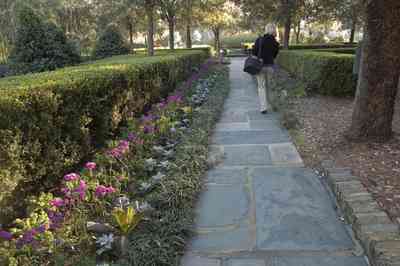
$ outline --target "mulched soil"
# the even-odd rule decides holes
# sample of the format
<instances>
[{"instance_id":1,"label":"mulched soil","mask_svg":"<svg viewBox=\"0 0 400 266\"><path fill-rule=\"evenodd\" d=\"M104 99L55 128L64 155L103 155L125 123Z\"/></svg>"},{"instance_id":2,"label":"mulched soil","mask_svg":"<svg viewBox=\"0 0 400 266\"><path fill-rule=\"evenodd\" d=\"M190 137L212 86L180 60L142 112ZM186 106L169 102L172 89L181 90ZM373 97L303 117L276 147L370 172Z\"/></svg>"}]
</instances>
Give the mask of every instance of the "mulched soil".
<instances>
[{"instance_id":1,"label":"mulched soil","mask_svg":"<svg viewBox=\"0 0 400 266\"><path fill-rule=\"evenodd\" d=\"M332 160L336 167L350 167L355 175L361 177L363 183L376 199L378 203L389 215L395 221L400 222L400 94L397 101L393 126L395 133L393 139L386 143L369 142L359 143L351 142L344 137L345 133L351 122L353 99L321 96L315 96L302 98L292 99L289 105L289 109L296 115L300 122L300 130L304 136L304 143L298 146L300 152L306 164L311 167L318 168L322 160Z\"/></svg>"}]
</instances>

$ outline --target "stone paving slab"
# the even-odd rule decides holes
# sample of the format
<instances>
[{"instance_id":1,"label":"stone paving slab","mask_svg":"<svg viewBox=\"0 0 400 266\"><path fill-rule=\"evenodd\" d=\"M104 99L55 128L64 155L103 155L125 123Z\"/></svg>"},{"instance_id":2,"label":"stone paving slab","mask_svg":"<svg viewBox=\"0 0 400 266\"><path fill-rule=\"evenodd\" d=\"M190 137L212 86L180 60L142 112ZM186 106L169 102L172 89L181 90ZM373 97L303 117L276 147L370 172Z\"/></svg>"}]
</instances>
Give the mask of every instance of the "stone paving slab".
<instances>
[{"instance_id":1,"label":"stone paving slab","mask_svg":"<svg viewBox=\"0 0 400 266\"><path fill-rule=\"evenodd\" d=\"M217 185L208 185L200 199L198 210L197 209L198 215L196 222L196 227L213 227L234 225L243 224L248 220L248 216L250 200L250 197L248 189L245 184ZM235 205L231 203L235 201Z\"/></svg>"},{"instance_id":2,"label":"stone paving slab","mask_svg":"<svg viewBox=\"0 0 400 266\"><path fill-rule=\"evenodd\" d=\"M226 184L244 184L248 182L247 178L249 175L249 169L246 167L244 167L240 169L234 169L216 168L212 169L207 173L206 180L207 183Z\"/></svg>"},{"instance_id":3,"label":"stone paving slab","mask_svg":"<svg viewBox=\"0 0 400 266\"><path fill-rule=\"evenodd\" d=\"M243 122L241 123L218 123L215 130L216 132L221 131L243 131L250 130L250 126L248 122Z\"/></svg>"},{"instance_id":4,"label":"stone paving slab","mask_svg":"<svg viewBox=\"0 0 400 266\"><path fill-rule=\"evenodd\" d=\"M352 248L353 244L352 241L341 222L337 219L337 215L332 208L332 203L317 178L308 171L301 168L259 168L252 171L253 181L253 188L255 192L257 232L257 248L263 250L339 250Z\"/></svg>"},{"instance_id":5,"label":"stone paving slab","mask_svg":"<svg viewBox=\"0 0 400 266\"><path fill-rule=\"evenodd\" d=\"M332 257L319 257L315 256L311 257L301 257L298 256L294 257L275 257L271 259L267 260L267 266L367 266L367 264L363 258L357 257L342 257L338 256Z\"/></svg>"},{"instance_id":6,"label":"stone paving slab","mask_svg":"<svg viewBox=\"0 0 400 266\"><path fill-rule=\"evenodd\" d=\"M216 132L212 139L213 144L224 145L247 144L270 144L286 142L290 141L289 137L272 131L225 131L221 132Z\"/></svg>"},{"instance_id":7,"label":"stone paving slab","mask_svg":"<svg viewBox=\"0 0 400 266\"><path fill-rule=\"evenodd\" d=\"M221 166L238 165L272 165L271 156L267 145L234 145L230 146L224 146L224 158Z\"/></svg>"},{"instance_id":8,"label":"stone paving slab","mask_svg":"<svg viewBox=\"0 0 400 266\"><path fill-rule=\"evenodd\" d=\"M280 143L278 144L272 144L268 146L270 154L271 154L271 159L274 164L290 164L303 165L303 162L300 156L295 147L292 143Z\"/></svg>"},{"instance_id":9,"label":"stone paving slab","mask_svg":"<svg viewBox=\"0 0 400 266\"><path fill-rule=\"evenodd\" d=\"M222 228L218 230L211 231L203 231L197 234L192 241L188 249L193 252L206 252L210 254L224 254L234 252L247 251L251 251L255 246L255 240L252 234L252 228L248 225L241 225L241 226Z\"/></svg>"},{"instance_id":10,"label":"stone paving slab","mask_svg":"<svg viewBox=\"0 0 400 266\"><path fill-rule=\"evenodd\" d=\"M231 259L230 261L229 259L225 265L230 266L266 266L266 263L264 259Z\"/></svg>"},{"instance_id":11,"label":"stone paving slab","mask_svg":"<svg viewBox=\"0 0 400 266\"><path fill-rule=\"evenodd\" d=\"M220 260L216 259L210 259L198 256L187 256L185 257L184 257L181 264L183 265L181 266L221 266L221 264Z\"/></svg>"}]
</instances>

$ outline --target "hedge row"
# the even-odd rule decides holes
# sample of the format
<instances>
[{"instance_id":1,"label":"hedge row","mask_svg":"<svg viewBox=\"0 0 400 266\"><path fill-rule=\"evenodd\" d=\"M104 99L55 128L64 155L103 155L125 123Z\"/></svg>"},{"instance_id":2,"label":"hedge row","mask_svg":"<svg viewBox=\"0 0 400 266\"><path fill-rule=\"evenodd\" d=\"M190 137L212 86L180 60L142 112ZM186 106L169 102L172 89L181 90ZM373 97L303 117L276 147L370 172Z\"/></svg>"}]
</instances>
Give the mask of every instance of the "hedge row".
<instances>
[{"instance_id":1,"label":"hedge row","mask_svg":"<svg viewBox=\"0 0 400 266\"><path fill-rule=\"evenodd\" d=\"M306 83L314 92L325 95L340 96L352 96L355 94L356 86L356 77L352 74L354 58L353 55L328 52L301 50L303 51L281 51L276 62L289 72Z\"/></svg>"},{"instance_id":2,"label":"hedge row","mask_svg":"<svg viewBox=\"0 0 400 266\"><path fill-rule=\"evenodd\" d=\"M19 207L11 201L34 191L39 187L52 187L62 174L73 169L86 157L112 137L109 132L115 132L131 116L142 112L145 107L167 94L176 87L177 83L184 80L194 68L200 65L209 55L209 49L181 51L154 57L136 56L118 56L75 67L66 68L56 71L0 79L0 224L6 222L1 219ZM13 217L7 216L7 221Z\"/></svg>"}]
</instances>

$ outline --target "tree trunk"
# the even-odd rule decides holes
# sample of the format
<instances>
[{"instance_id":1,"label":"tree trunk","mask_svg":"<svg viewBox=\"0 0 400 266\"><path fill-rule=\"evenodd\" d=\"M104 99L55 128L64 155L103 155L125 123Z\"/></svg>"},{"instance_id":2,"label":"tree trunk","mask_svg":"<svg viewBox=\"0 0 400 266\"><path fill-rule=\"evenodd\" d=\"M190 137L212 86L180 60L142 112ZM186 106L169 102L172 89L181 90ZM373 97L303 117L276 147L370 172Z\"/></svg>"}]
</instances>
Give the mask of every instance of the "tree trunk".
<instances>
[{"instance_id":1,"label":"tree trunk","mask_svg":"<svg viewBox=\"0 0 400 266\"><path fill-rule=\"evenodd\" d=\"M296 44L299 44L300 40L301 23L301 21L300 19L297 23L296 28L295 26L296 30L295 29L296 36Z\"/></svg>"},{"instance_id":2,"label":"tree trunk","mask_svg":"<svg viewBox=\"0 0 400 266\"><path fill-rule=\"evenodd\" d=\"M214 47L216 51L218 58L220 55L220 30L219 28L215 28L213 29L214 37Z\"/></svg>"},{"instance_id":3,"label":"tree trunk","mask_svg":"<svg viewBox=\"0 0 400 266\"><path fill-rule=\"evenodd\" d=\"M290 34L291 26L291 17L289 11L288 12L286 19L285 17L284 31L283 48L285 49L289 49Z\"/></svg>"},{"instance_id":4,"label":"tree trunk","mask_svg":"<svg viewBox=\"0 0 400 266\"><path fill-rule=\"evenodd\" d=\"M366 7L367 11L367 22L365 38L363 46L360 72L351 125L349 133L349 137L358 140L373 139L383 141L388 140L392 135L392 122L396 95L399 87L400 51L400 1L396 0L388 0L384 1L369 1Z\"/></svg>"},{"instance_id":5,"label":"tree trunk","mask_svg":"<svg viewBox=\"0 0 400 266\"><path fill-rule=\"evenodd\" d=\"M132 49L134 44L133 35L134 35L133 30L133 26L131 22L127 22L129 23L128 28L129 26L129 39L131 47Z\"/></svg>"},{"instance_id":6,"label":"tree trunk","mask_svg":"<svg viewBox=\"0 0 400 266\"><path fill-rule=\"evenodd\" d=\"M192 48L192 0L187 0L187 7L186 28L186 48Z\"/></svg>"},{"instance_id":7,"label":"tree trunk","mask_svg":"<svg viewBox=\"0 0 400 266\"><path fill-rule=\"evenodd\" d=\"M147 51L149 56L153 56L154 54L154 7L152 1L150 0L151 1L147 1L146 6L147 19L148 27L147 32Z\"/></svg>"},{"instance_id":8,"label":"tree trunk","mask_svg":"<svg viewBox=\"0 0 400 266\"><path fill-rule=\"evenodd\" d=\"M175 41L174 37L175 27L175 23L174 18L170 18L168 19L169 35L169 48L172 50L174 50L175 46L174 45Z\"/></svg>"},{"instance_id":9,"label":"tree trunk","mask_svg":"<svg viewBox=\"0 0 400 266\"><path fill-rule=\"evenodd\" d=\"M349 41L350 43L354 43L355 36L356 26L356 20L353 18L351 29L351 32Z\"/></svg>"}]
</instances>

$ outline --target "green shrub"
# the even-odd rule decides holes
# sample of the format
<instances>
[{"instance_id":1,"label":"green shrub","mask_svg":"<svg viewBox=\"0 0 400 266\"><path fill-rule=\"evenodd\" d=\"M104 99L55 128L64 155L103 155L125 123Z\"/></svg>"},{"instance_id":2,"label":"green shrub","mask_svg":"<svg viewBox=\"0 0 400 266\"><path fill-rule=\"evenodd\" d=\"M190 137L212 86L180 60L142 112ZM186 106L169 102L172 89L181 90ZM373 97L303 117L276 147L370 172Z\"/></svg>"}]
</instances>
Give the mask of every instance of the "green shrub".
<instances>
[{"instance_id":1,"label":"green shrub","mask_svg":"<svg viewBox=\"0 0 400 266\"><path fill-rule=\"evenodd\" d=\"M93 52L93 57L98 58L103 58L118 55L128 54L130 51L118 29L113 25L109 25L106 29L101 35L97 41L95 48Z\"/></svg>"},{"instance_id":2,"label":"green shrub","mask_svg":"<svg viewBox=\"0 0 400 266\"><path fill-rule=\"evenodd\" d=\"M353 75L352 72L354 57L353 55L334 53L327 52L307 51L281 51L277 61L283 68L303 81L315 92L325 95L342 96L352 96L355 94L356 86L356 79Z\"/></svg>"},{"instance_id":3,"label":"green shrub","mask_svg":"<svg viewBox=\"0 0 400 266\"><path fill-rule=\"evenodd\" d=\"M75 64L80 62L80 56L78 50L77 52L72 43L68 41L63 31L54 24L52 23L45 23L32 9L25 7L18 12L18 25L15 45L10 55L10 63L14 73L18 73L39 72L51 70L65 66Z\"/></svg>"},{"instance_id":4,"label":"green shrub","mask_svg":"<svg viewBox=\"0 0 400 266\"><path fill-rule=\"evenodd\" d=\"M317 49L314 51L321 52L330 52L342 54L349 54L354 55L356 52L356 48L354 47L355 48L350 47L352 48L346 48L330 49Z\"/></svg>"},{"instance_id":5,"label":"green shrub","mask_svg":"<svg viewBox=\"0 0 400 266\"><path fill-rule=\"evenodd\" d=\"M301 50L308 49L312 50L317 49L322 49L347 48L356 48L358 44L343 43L331 44L333 43L327 44L321 43L323 44L294 44L289 46L289 50Z\"/></svg>"},{"instance_id":6,"label":"green shrub","mask_svg":"<svg viewBox=\"0 0 400 266\"><path fill-rule=\"evenodd\" d=\"M234 49L239 49L243 48L243 43L253 43L258 37L258 35L256 34L240 34L238 35L222 37L221 42L223 48Z\"/></svg>"},{"instance_id":7,"label":"green shrub","mask_svg":"<svg viewBox=\"0 0 400 266\"><path fill-rule=\"evenodd\" d=\"M189 73L209 56L208 50L180 51L155 57L135 56L118 56L75 67L70 67L51 72L10 77L0 80L0 191L0 217L12 219L12 214L21 202L11 202L16 198L23 198L40 184L44 188L53 186L62 174L73 168L84 158L91 154L95 148L102 146L128 117L141 113L144 107L174 89Z\"/></svg>"}]
</instances>

